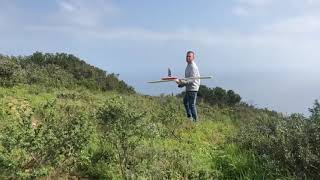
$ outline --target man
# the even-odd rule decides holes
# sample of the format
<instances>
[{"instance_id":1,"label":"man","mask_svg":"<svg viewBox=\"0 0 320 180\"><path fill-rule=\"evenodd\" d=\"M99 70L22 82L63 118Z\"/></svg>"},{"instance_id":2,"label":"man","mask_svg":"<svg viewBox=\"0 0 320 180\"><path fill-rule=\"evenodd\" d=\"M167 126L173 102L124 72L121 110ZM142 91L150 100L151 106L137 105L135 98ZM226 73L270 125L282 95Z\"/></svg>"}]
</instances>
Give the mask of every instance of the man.
<instances>
[{"instance_id":1,"label":"man","mask_svg":"<svg viewBox=\"0 0 320 180\"><path fill-rule=\"evenodd\" d=\"M191 119L195 122L197 121L197 112L196 105L197 93L199 89L200 85L200 79L195 79L186 81L179 79L175 81L177 83L179 88L186 87L186 91L185 95L184 100L183 100L187 115L187 117ZM200 74L197 66L195 62L195 53L192 51L188 51L186 57L187 66L185 72L185 78L196 77L200 77Z\"/></svg>"}]
</instances>

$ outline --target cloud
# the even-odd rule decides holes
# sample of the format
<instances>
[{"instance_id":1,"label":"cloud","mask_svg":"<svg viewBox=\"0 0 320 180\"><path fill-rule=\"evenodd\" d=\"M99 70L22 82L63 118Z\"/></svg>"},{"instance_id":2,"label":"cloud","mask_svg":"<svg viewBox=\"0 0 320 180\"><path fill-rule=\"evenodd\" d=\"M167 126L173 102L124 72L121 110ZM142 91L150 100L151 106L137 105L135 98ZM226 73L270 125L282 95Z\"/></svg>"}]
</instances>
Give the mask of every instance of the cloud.
<instances>
[{"instance_id":1,"label":"cloud","mask_svg":"<svg viewBox=\"0 0 320 180\"><path fill-rule=\"evenodd\" d=\"M249 15L249 11L245 8L240 6L237 6L232 9L232 13L237 16L248 16Z\"/></svg>"},{"instance_id":2,"label":"cloud","mask_svg":"<svg viewBox=\"0 0 320 180\"><path fill-rule=\"evenodd\" d=\"M97 1L75 0L62 0L58 2L59 11L52 16L52 20L58 25L63 25L61 26L68 25L73 26L90 27L94 27L99 26L106 23L105 21L110 17L119 14L119 10L111 1L95 0Z\"/></svg>"},{"instance_id":3,"label":"cloud","mask_svg":"<svg viewBox=\"0 0 320 180\"><path fill-rule=\"evenodd\" d=\"M284 18L280 20L275 19L269 23L260 25L254 24L250 33L246 33L235 30L231 30L223 32L217 32L203 28L196 29L192 28L173 28L167 31L161 31L153 30L141 27L123 26L112 26L107 24L108 20L114 18L122 13L118 7L110 1L98 0L94 1L78 0L56 0L58 9L46 18L46 22L38 24L28 24L24 29L31 33L34 32L49 34L64 34L71 38L82 39L120 40L131 41L129 40L148 41L187 41L202 44L208 46L222 46L243 48L246 47L272 47L291 46L292 42L298 39L306 42L310 40L295 36L289 33L296 33L307 34L311 32L315 33L320 30L320 20L317 15L306 15L295 17ZM244 5L237 5L232 9L232 13L238 16L254 16L245 5L263 6L275 2L274 0L234 0L239 4Z\"/></svg>"},{"instance_id":4,"label":"cloud","mask_svg":"<svg viewBox=\"0 0 320 180\"><path fill-rule=\"evenodd\" d=\"M319 0L305 0L307 4L312 5L313 5L318 3L319 5Z\"/></svg>"},{"instance_id":5,"label":"cloud","mask_svg":"<svg viewBox=\"0 0 320 180\"><path fill-rule=\"evenodd\" d=\"M234 0L234 5L236 6L240 6L252 9L257 9L261 10L263 9L267 9L272 11L272 9L282 8L283 12L283 13L288 12L293 8L296 12L297 12L301 10L305 11L303 13L307 12L312 9L318 11L318 9L320 5L320 1L318 0Z\"/></svg>"},{"instance_id":6,"label":"cloud","mask_svg":"<svg viewBox=\"0 0 320 180\"><path fill-rule=\"evenodd\" d=\"M236 0L237 3L242 4L248 5L251 6L264 6L268 5L274 1L272 0Z\"/></svg>"},{"instance_id":7,"label":"cloud","mask_svg":"<svg viewBox=\"0 0 320 180\"><path fill-rule=\"evenodd\" d=\"M0 25L1 29L0 30L8 29L13 26L19 23L18 20L21 15L21 9L17 7L15 3L11 1L7 0L1 0L0 3Z\"/></svg>"},{"instance_id":8,"label":"cloud","mask_svg":"<svg viewBox=\"0 0 320 180\"><path fill-rule=\"evenodd\" d=\"M82 41L86 39L98 41L118 42L120 41L128 43L133 42L164 43L177 42L191 44L205 48L226 49L231 52L237 52L253 54L259 53L266 55L267 52L273 52L272 56L277 54L284 57L279 60L278 58L270 59L270 62L283 64L288 63L293 64L302 62L300 58L292 57L292 54L300 54L301 57L304 57L304 63L314 61L320 56L317 52L317 48L320 43L319 40L293 35L295 34L283 34L263 29L250 33L229 32L227 33L215 32L202 29L183 29L172 31L157 31L141 28L124 27L114 28L103 28L99 29L91 28L82 28L81 30L68 26L64 27L43 27L35 27L32 32L36 31L51 32L55 33L59 32L63 34L68 34L67 37L73 37L78 40ZM255 60L258 62L264 60Z\"/></svg>"},{"instance_id":9,"label":"cloud","mask_svg":"<svg viewBox=\"0 0 320 180\"><path fill-rule=\"evenodd\" d=\"M293 17L285 19L284 19L266 26L265 25L264 30L276 33L286 33L284 34L293 33L298 33L302 34L311 35L308 33L319 33L320 29L320 15L305 15L301 16Z\"/></svg>"},{"instance_id":10,"label":"cloud","mask_svg":"<svg viewBox=\"0 0 320 180\"><path fill-rule=\"evenodd\" d=\"M57 2L58 9L45 17L45 20L38 24L27 23L23 27L24 33L37 34L38 39L44 38L55 37L63 35L69 39L86 42L87 40L102 41L123 41L152 42L156 43L161 42L180 42L201 45L202 47L211 48L230 49L230 51L243 50L250 52L257 50L261 51L268 50L275 50L282 51L289 54L292 49L298 49L302 52L312 52L308 57L312 56L320 43L315 37L319 37L317 33L320 29L320 16L315 14L304 15L293 17L281 18L279 17L272 19L271 23L258 24L252 25L250 32L243 32L236 29L232 30L218 31L204 28L206 27L196 29L192 27L185 28L173 27L168 30L157 30L145 28L138 26L111 26L105 22L115 17L121 13L120 9L109 1L93 1L91 2L83 0L63 0ZM233 9L233 13L239 16L244 16L249 15L247 8L239 5ZM239 2L249 2L255 4L262 4L267 2L260 0L253 2L253 0L236 0ZM310 37L310 33L315 34ZM250 14L250 18L254 16ZM299 33L298 37L296 33Z\"/></svg>"},{"instance_id":11,"label":"cloud","mask_svg":"<svg viewBox=\"0 0 320 180\"><path fill-rule=\"evenodd\" d=\"M64 1L60 1L62 2L59 2L60 7L65 10L71 12L76 10L76 6L75 8L71 3Z\"/></svg>"},{"instance_id":12,"label":"cloud","mask_svg":"<svg viewBox=\"0 0 320 180\"><path fill-rule=\"evenodd\" d=\"M272 4L274 0L234 0L234 4L231 10L231 13L234 15L242 17L248 16L249 14L252 15L257 15L257 13L259 13L261 9L264 9L268 7Z\"/></svg>"}]
</instances>

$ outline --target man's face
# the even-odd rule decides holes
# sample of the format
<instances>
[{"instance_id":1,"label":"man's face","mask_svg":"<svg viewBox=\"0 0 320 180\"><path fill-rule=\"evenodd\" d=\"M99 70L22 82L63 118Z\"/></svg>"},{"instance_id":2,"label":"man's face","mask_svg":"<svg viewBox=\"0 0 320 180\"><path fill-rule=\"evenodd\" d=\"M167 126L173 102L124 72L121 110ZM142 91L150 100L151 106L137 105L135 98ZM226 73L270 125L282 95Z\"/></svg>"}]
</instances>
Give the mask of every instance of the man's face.
<instances>
[{"instance_id":1,"label":"man's face","mask_svg":"<svg viewBox=\"0 0 320 180\"><path fill-rule=\"evenodd\" d=\"M194 59L194 54L192 53L187 53L186 58L187 63L191 63Z\"/></svg>"}]
</instances>

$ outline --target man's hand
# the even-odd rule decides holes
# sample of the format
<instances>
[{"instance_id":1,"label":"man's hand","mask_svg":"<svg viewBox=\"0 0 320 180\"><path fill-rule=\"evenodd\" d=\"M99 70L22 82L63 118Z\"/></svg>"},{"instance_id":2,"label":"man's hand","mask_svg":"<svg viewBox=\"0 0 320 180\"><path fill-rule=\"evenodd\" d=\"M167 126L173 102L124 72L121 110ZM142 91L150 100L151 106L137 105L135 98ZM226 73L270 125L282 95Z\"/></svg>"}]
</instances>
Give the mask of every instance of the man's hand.
<instances>
[{"instance_id":1,"label":"man's hand","mask_svg":"<svg viewBox=\"0 0 320 180\"><path fill-rule=\"evenodd\" d=\"M183 88L185 86L181 84L178 85L179 88Z\"/></svg>"},{"instance_id":2,"label":"man's hand","mask_svg":"<svg viewBox=\"0 0 320 180\"><path fill-rule=\"evenodd\" d=\"M175 81L178 85L179 89L180 88L184 87L184 85L181 79L176 79Z\"/></svg>"},{"instance_id":3,"label":"man's hand","mask_svg":"<svg viewBox=\"0 0 320 180\"><path fill-rule=\"evenodd\" d=\"M181 83L181 79L176 79L175 82L179 85L181 85L182 81Z\"/></svg>"}]
</instances>

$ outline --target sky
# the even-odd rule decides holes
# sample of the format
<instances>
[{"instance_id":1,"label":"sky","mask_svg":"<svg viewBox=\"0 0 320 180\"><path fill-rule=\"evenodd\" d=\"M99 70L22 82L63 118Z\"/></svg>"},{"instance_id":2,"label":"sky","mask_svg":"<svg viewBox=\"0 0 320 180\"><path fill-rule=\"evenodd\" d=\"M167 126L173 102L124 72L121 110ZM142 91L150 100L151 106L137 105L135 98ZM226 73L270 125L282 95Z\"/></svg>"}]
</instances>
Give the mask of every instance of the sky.
<instances>
[{"instance_id":1,"label":"sky","mask_svg":"<svg viewBox=\"0 0 320 180\"><path fill-rule=\"evenodd\" d=\"M201 75L215 77L211 80L203 80L202 84L212 88L217 86L227 89L231 89L240 94L244 101L262 108L266 108L286 113L307 113L315 99L319 99L320 81L320 0L198 0L164 0L160 1L140 0L133 1L125 0L53 0L49 1L23 0L0 0L0 54L11 55L29 55L36 51L53 53L58 52L70 53L75 55L89 63L107 71L120 74L120 78L136 89L139 93L153 95L179 93L183 89L178 89L174 83L148 84L147 81L156 80L166 75L168 66L174 75L183 76L186 64L185 59L185 54L189 49L196 52L196 59Z\"/></svg>"}]
</instances>

